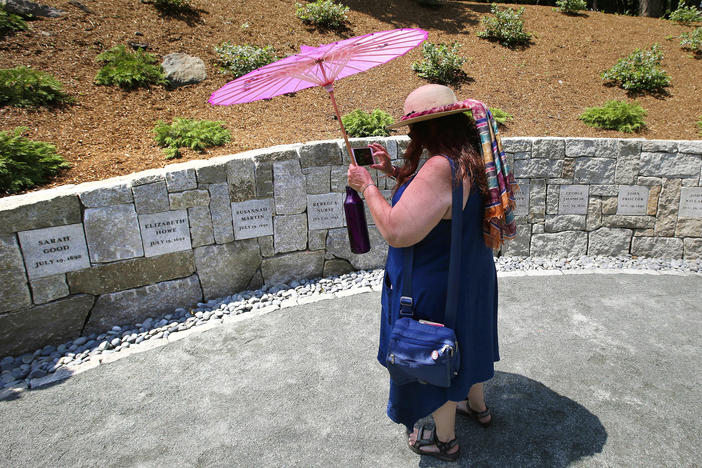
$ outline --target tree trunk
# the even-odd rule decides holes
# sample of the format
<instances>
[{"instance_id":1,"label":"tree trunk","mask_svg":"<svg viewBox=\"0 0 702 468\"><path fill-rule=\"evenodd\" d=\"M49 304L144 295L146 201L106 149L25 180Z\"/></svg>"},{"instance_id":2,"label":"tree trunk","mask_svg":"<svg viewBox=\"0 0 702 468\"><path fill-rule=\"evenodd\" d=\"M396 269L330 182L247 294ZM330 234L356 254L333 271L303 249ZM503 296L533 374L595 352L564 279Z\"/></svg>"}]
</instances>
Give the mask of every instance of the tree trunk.
<instances>
[{"instance_id":1,"label":"tree trunk","mask_svg":"<svg viewBox=\"0 0 702 468\"><path fill-rule=\"evenodd\" d=\"M665 12L665 0L640 0L639 7L639 16L654 17L661 17Z\"/></svg>"}]
</instances>

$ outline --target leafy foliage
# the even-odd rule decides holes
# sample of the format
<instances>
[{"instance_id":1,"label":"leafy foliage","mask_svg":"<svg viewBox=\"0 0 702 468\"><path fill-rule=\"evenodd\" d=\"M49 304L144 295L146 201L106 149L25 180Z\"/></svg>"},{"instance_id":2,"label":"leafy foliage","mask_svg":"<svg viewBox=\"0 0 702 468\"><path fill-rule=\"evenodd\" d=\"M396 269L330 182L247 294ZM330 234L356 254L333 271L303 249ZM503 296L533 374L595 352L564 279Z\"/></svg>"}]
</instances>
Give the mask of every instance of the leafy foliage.
<instances>
[{"instance_id":1,"label":"leafy foliage","mask_svg":"<svg viewBox=\"0 0 702 468\"><path fill-rule=\"evenodd\" d=\"M22 133L28 129L24 127L18 127L12 132L0 131L0 193L15 193L46 182L51 176L70 166L62 157L57 154L55 146L45 142L32 140L22 136Z\"/></svg>"},{"instance_id":2,"label":"leafy foliage","mask_svg":"<svg viewBox=\"0 0 702 468\"><path fill-rule=\"evenodd\" d=\"M393 123L393 118L386 112L379 109L374 109L370 114L359 109L355 110L342 116L342 122L348 134L353 137L388 136L390 135L386 127Z\"/></svg>"},{"instance_id":3,"label":"leafy foliage","mask_svg":"<svg viewBox=\"0 0 702 468\"><path fill-rule=\"evenodd\" d=\"M154 0L153 2L155 7L160 10L165 11L180 11L187 10L191 8L190 0Z\"/></svg>"},{"instance_id":4,"label":"leafy foliage","mask_svg":"<svg viewBox=\"0 0 702 468\"><path fill-rule=\"evenodd\" d=\"M697 126L699 130L700 135L702 135L702 116L701 114L698 118L699 120L697 122Z\"/></svg>"},{"instance_id":5,"label":"leafy foliage","mask_svg":"<svg viewBox=\"0 0 702 468\"><path fill-rule=\"evenodd\" d=\"M477 33L478 37L497 41L507 47L513 47L522 44L528 44L532 35L524 31L524 21L520 18L526 9L523 7L516 11L510 8L500 10L497 4L493 3L491 9L492 17L487 16L482 18L482 22L486 29Z\"/></svg>"},{"instance_id":6,"label":"leafy foliage","mask_svg":"<svg viewBox=\"0 0 702 468\"><path fill-rule=\"evenodd\" d=\"M489 109L496 121L499 125L505 125L507 121L513 118L512 114L510 114L503 110L499 108L489 108Z\"/></svg>"},{"instance_id":7,"label":"leafy foliage","mask_svg":"<svg viewBox=\"0 0 702 468\"><path fill-rule=\"evenodd\" d=\"M683 49L687 49L697 54L702 54L702 27L696 27L692 32L688 33L683 33L680 37L681 41L680 44Z\"/></svg>"},{"instance_id":8,"label":"leafy foliage","mask_svg":"<svg viewBox=\"0 0 702 468\"><path fill-rule=\"evenodd\" d=\"M425 59L421 62L414 62L411 67L421 77L435 83L446 84L450 84L460 80L464 73L461 68L467 60L458 54L460 47L459 43L445 44L437 44L425 42L422 48L422 54Z\"/></svg>"},{"instance_id":9,"label":"leafy foliage","mask_svg":"<svg viewBox=\"0 0 702 468\"><path fill-rule=\"evenodd\" d=\"M676 10L669 14L669 19L684 25L689 25L695 22L702 21L702 12L693 6L685 6L684 3L681 3Z\"/></svg>"},{"instance_id":10,"label":"leafy foliage","mask_svg":"<svg viewBox=\"0 0 702 468\"><path fill-rule=\"evenodd\" d=\"M587 10L587 4L585 0L556 0L556 4L559 8L559 11L566 14L572 14L576 13L581 10Z\"/></svg>"},{"instance_id":11,"label":"leafy foliage","mask_svg":"<svg viewBox=\"0 0 702 468\"><path fill-rule=\"evenodd\" d=\"M220 146L230 141L231 135L229 131L223 127L224 122L220 121L198 120L194 120L183 118L175 118L170 125L160 120L153 130L156 142L161 146L165 148L166 159L171 159L181 157L179 148L185 147L202 152L206 147Z\"/></svg>"},{"instance_id":12,"label":"leafy foliage","mask_svg":"<svg viewBox=\"0 0 702 468\"><path fill-rule=\"evenodd\" d=\"M26 29L27 27L26 23L22 17L18 15L8 12L0 5L0 38L10 33Z\"/></svg>"},{"instance_id":13,"label":"leafy foliage","mask_svg":"<svg viewBox=\"0 0 702 468\"><path fill-rule=\"evenodd\" d=\"M303 23L313 25L318 27L335 28L340 28L347 19L346 13L349 11L349 7L335 3L331 0L317 0L304 5L296 2L296 16L301 19Z\"/></svg>"},{"instance_id":14,"label":"leafy foliage","mask_svg":"<svg viewBox=\"0 0 702 468\"><path fill-rule=\"evenodd\" d=\"M235 45L228 42L225 42L220 45L215 47L215 51L218 55L220 64L223 71L230 72L236 77L242 76L260 67L275 61L278 59L272 46L269 45L262 48L246 44L242 45Z\"/></svg>"},{"instance_id":15,"label":"leafy foliage","mask_svg":"<svg viewBox=\"0 0 702 468\"><path fill-rule=\"evenodd\" d=\"M63 86L53 75L23 66L19 66L11 69L0 69L0 106L7 105L18 107L26 107L47 106L71 103L75 100L63 92Z\"/></svg>"},{"instance_id":16,"label":"leafy foliage","mask_svg":"<svg viewBox=\"0 0 702 468\"><path fill-rule=\"evenodd\" d=\"M585 123L590 126L598 128L616 130L628 133L637 131L646 125L644 119L646 112L639 104L616 100L608 100L603 107L594 107L588 108L578 117Z\"/></svg>"},{"instance_id":17,"label":"leafy foliage","mask_svg":"<svg viewBox=\"0 0 702 468\"><path fill-rule=\"evenodd\" d=\"M95 77L95 83L102 85L116 85L126 89L133 89L139 87L148 87L152 84L167 84L161 65L155 65L157 61L156 57L139 49L134 52L128 51L124 45L119 45L101 53L96 57L97 61L104 64Z\"/></svg>"},{"instance_id":18,"label":"leafy foliage","mask_svg":"<svg viewBox=\"0 0 702 468\"><path fill-rule=\"evenodd\" d=\"M658 44L654 44L649 52L638 49L628 56L621 59L610 69L602 74L603 79L617 83L620 87L629 91L659 91L670 84L670 76L659 66L663 58L663 54L660 50Z\"/></svg>"}]
</instances>

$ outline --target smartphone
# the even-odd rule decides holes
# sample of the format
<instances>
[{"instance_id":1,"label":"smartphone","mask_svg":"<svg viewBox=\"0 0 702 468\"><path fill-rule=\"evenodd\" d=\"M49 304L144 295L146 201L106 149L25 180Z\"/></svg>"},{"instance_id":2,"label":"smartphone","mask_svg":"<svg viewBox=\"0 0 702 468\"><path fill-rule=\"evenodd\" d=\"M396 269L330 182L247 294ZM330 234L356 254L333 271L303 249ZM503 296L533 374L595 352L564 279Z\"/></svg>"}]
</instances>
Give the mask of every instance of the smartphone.
<instances>
[{"instance_id":1,"label":"smartphone","mask_svg":"<svg viewBox=\"0 0 702 468\"><path fill-rule=\"evenodd\" d=\"M360 148L352 148L353 154L357 164L364 166L368 165L372 165L374 162L372 155L372 151L370 147L362 147Z\"/></svg>"}]
</instances>

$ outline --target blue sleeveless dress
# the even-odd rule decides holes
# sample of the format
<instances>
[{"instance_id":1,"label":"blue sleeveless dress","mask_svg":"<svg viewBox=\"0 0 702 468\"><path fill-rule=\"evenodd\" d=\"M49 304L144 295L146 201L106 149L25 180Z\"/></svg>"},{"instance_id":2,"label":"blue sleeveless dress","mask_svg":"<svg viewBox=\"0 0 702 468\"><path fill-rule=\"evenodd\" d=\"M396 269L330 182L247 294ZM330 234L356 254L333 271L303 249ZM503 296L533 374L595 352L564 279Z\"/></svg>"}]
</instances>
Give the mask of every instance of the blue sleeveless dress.
<instances>
[{"instance_id":1,"label":"blue sleeveless dress","mask_svg":"<svg viewBox=\"0 0 702 468\"><path fill-rule=\"evenodd\" d=\"M448 389L417 383L396 386L391 379L387 412L391 420L405 425L411 430L416 421L430 414L448 401L460 401L466 398L471 385L488 380L494 376L494 362L499 360L497 329L497 280L492 250L484 244L482 230L483 204L479 190L473 186L463 212L461 281L459 304L455 330L461 354L461 370ZM442 220L427 236L415 245L412 288L415 305L415 315L428 320L442 323L446 298L451 232L451 220ZM402 290L403 248L389 247L382 293L382 307L378 361L385 367L386 351L393 322L399 317L399 302ZM411 180L398 189L392 200L393 207L399 200Z\"/></svg>"}]
</instances>

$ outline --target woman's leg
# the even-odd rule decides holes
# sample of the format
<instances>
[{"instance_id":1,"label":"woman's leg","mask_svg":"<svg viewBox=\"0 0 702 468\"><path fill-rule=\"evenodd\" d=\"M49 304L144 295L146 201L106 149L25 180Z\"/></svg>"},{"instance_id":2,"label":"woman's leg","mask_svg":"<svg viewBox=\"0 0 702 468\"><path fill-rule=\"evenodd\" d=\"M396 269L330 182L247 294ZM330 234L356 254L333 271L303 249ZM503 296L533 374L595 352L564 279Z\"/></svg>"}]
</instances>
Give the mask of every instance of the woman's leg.
<instances>
[{"instance_id":1,"label":"woman's leg","mask_svg":"<svg viewBox=\"0 0 702 468\"><path fill-rule=\"evenodd\" d=\"M442 442L448 442L455 439L455 426L456 402L448 401L432 414L434 420L436 433L438 440ZM437 445L426 445L421 448L422 452L439 452ZM409 436L411 445L413 445L417 439L418 435L417 427ZM448 453L455 453L460 447L456 445L449 450Z\"/></svg>"},{"instance_id":2,"label":"woman's leg","mask_svg":"<svg viewBox=\"0 0 702 468\"><path fill-rule=\"evenodd\" d=\"M482 412L486 410L484 395L483 383L477 383L470 387L467 401L473 411L478 412ZM491 414L479 419L480 423L488 423L491 419ZM466 410L466 400L458 403L459 408Z\"/></svg>"}]
</instances>

